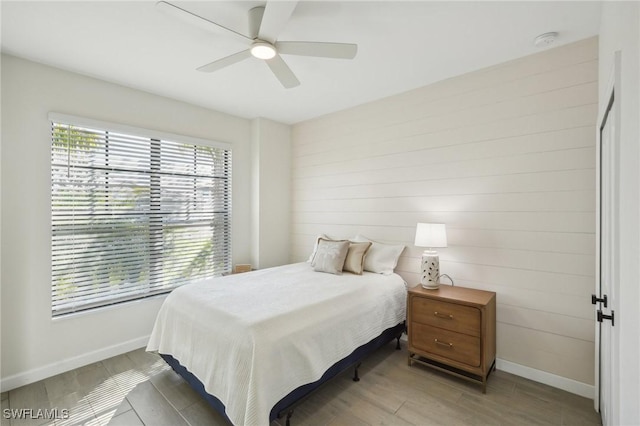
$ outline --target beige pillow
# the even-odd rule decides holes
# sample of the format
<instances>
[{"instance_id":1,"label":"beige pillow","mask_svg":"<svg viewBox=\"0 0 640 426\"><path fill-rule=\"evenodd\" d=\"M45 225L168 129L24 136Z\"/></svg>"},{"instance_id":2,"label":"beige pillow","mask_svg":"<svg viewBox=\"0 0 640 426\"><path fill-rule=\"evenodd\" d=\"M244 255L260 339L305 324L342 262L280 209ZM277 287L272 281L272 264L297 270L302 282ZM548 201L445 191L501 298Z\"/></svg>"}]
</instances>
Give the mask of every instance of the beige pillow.
<instances>
[{"instance_id":1,"label":"beige pillow","mask_svg":"<svg viewBox=\"0 0 640 426\"><path fill-rule=\"evenodd\" d=\"M349 248L343 268L344 271L352 272L352 273L360 275L363 273L364 263L365 256L372 244L371 242L350 242Z\"/></svg>"},{"instance_id":2,"label":"beige pillow","mask_svg":"<svg viewBox=\"0 0 640 426\"><path fill-rule=\"evenodd\" d=\"M325 272L340 275L342 271L349 248L349 241L335 241L322 238L318 238L318 246L314 257L312 263L314 270L320 272Z\"/></svg>"}]
</instances>

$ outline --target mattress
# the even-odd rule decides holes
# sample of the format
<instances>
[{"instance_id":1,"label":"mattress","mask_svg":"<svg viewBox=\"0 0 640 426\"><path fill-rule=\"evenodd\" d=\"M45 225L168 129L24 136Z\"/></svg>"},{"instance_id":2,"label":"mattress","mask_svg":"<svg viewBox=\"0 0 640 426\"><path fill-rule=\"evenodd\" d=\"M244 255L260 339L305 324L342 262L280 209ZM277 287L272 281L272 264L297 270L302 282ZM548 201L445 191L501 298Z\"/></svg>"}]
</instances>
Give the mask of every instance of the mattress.
<instances>
[{"instance_id":1,"label":"mattress","mask_svg":"<svg viewBox=\"0 0 640 426\"><path fill-rule=\"evenodd\" d=\"M159 312L147 349L170 355L203 383L205 390L225 404L225 413L234 424L268 424L270 410L283 397L302 385L317 381L327 369L359 347L405 319L406 291L403 279L394 274L388 276L364 272L361 276L346 273L340 276L313 271L308 263L300 263L192 283L174 290L166 299Z\"/></svg>"}]
</instances>

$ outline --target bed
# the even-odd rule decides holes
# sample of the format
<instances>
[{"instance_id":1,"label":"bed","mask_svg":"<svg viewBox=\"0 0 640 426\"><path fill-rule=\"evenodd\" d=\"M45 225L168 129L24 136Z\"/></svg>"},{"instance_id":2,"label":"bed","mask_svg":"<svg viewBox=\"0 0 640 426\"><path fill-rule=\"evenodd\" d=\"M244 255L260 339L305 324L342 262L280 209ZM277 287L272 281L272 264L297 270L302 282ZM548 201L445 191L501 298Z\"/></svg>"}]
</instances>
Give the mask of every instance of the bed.
<instances>
[{"instance_id":1,"label":"bed","mask_svg":"<svg viewBox=\"0 0 640 426\"><path fill-rule=\"evenodd\" d=\"M234 424L267 424L284 413L299 400L328 380L376 349L401 335L404 328L406 304L406 288L403 279L395 274L385 275L365 272L361 275L346 273L338 275L314 271L307 262L201 281L178 288L168 296L159 312L147 349L158 353L202 395L213 407Z\"/></svg>"}]
</instances>

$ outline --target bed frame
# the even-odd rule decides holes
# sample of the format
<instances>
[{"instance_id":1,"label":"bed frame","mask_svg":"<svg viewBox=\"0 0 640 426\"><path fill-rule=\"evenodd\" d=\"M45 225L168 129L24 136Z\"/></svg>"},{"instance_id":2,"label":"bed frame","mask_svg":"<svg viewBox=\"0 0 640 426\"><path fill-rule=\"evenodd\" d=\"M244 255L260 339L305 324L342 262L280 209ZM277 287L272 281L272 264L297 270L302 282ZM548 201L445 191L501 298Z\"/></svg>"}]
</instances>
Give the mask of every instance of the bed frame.
<instances>
[{"instance_id":1,"label":"bed frame","mask_svg":"<svg viewBox=\"0 0 640 426\"><path fill-rule=\"evenodd\" d=\"M358 369L363 359L394 339L397 340L396 350L400 350L400 338L405 329L405 321L384 331L377 337L357 348L349 355L331 366L319 380L299 387L291 392L274 405L269 416L270 421L286 416L286 425L290 426L290 420L296 406L308 397L311 393L336 376L351 367L355 367L353 380L359 382ZM231 423L226 413L224 404L216 397L207 393L202 382L170 355L159 354L174 371L185 379L193 389L205 399L209 404L213 408Z\"/></svg>"}]
</instances>

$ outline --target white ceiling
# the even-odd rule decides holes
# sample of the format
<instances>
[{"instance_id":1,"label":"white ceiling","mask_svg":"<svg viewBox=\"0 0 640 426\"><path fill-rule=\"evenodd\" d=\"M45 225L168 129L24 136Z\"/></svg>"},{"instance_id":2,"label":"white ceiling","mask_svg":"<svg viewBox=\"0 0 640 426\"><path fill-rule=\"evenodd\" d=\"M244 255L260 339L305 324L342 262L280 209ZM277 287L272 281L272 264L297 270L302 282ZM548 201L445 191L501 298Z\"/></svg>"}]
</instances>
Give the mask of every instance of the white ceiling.
<instances>
[{"instance_id":1,"label":"white ceiling","mask_svg":"<svg viewBox=\"0 0 640 426\"><path fill-rule=\"evenodd\" d=\"M282 55L302 84L296 88L284 89L262 61L252 58L211 74L195 71L196 67L247 48L232 37L203 30L158 11L154 1L81 1L63 2L1 1L2 52L246 118L263 117L290 124L426 85L443 79L537 52L532 39L543 32L558 31L557 46L598 34L601 3L592 1L483 2L301 1L278 39L282 41L325 41L357 43L360 49L354 61ZM265 2L253 1L174 1L176 5L246 34L248 9Z\"/></svg>"}]
</instances>

